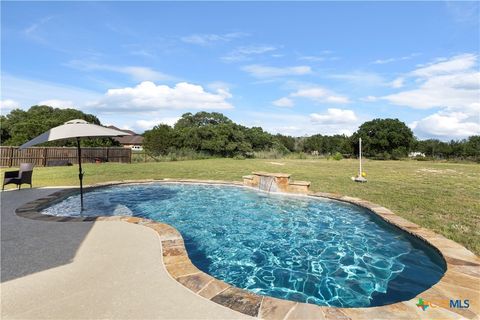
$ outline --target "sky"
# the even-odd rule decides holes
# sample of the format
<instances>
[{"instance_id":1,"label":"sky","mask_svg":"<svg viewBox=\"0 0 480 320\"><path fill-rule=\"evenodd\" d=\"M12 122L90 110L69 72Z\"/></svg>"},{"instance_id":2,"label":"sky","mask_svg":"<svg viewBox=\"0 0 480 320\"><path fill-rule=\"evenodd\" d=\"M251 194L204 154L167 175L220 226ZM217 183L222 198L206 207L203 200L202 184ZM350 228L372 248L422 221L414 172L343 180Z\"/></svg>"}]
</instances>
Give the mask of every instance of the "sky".
<instances>
[{"instance_id":1,"label":"sky","mask_svg":"<svg viewBox=\"0 0 480 320\"><path fill-rule=\"evenodd\" d=\"M419 139L434 138L446 141L480 134L480 2L409 2L345 2L86 2L10 2L1 1L1 114L5 115L15 108L28 109L31 105L44 104L61 108L72 107L97 116L103 124L143 132L161 123L173 125L183 113L203 111L221 112L236 122L248 126L260 126L269 132L298 136L317 134L353 134L363 122L378 118L397 118L406 123Z\"/></svg>"}]
</instances>

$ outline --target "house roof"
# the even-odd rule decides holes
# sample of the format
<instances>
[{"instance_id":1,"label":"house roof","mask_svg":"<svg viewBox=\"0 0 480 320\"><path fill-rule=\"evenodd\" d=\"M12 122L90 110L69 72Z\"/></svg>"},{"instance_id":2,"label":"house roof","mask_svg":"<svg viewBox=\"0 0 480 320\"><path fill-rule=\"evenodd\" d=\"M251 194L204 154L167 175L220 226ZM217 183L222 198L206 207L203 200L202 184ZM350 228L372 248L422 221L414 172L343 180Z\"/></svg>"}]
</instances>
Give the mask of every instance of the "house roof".
<instances>
[{"instance_id":1,"label":"house roof","mask_svg":"<svg viewBox=\"0 0 480 320\"><path fill-rule=\"evenodd\" d=\"M144 137L135 133L134 131L128 130L120 129L112 125L107 127L110 128L122 131L131 135L129 135L121 137L115 137L114 139L123 145L142 145L143 143Z\"/></svg>"},{"instance_id":2,"label":"house roof","mask_svg":"<svg viewBox=\"0 0 480 320\"><path fill-rule=\"evenodd\" d=\"M122 129L116 127L112 125L111 125L107 127L115 130L117 130L122 131L127 133L131 135L138 135L138 134L130 130Z\"/></svg>"},{"instance_id":3,"label":"house roof","mask_svg":"<svg viewBox=\"0 0 480 320\"><path fill-rule=\"evenodd\" d=\"M125 145L142 145L143 143L144 137L139 135L130 135L132 136L116 137L113 139L117 140L120 144Z\"/></svg>"}]
</instances>

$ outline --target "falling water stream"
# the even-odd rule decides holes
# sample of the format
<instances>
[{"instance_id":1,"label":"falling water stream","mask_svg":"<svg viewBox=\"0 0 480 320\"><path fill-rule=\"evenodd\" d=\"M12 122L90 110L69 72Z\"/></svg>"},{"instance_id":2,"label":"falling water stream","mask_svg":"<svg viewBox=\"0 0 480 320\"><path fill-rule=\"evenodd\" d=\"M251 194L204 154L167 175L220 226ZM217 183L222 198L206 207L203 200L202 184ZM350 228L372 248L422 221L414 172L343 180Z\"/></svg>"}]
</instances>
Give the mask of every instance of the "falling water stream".
<instances>
[{"instance_id":1,"label":"falling water stream","mask_svg":"<svg viewBox=\"0 0 480 320\"><path fill-rule=\"evenodd\" d=\"M258 188L263 191L270 192L276 192L278 191L278 187L275 181L275 177L271 176L260 176L259 184Z\"/></svg>"}]
</instances>

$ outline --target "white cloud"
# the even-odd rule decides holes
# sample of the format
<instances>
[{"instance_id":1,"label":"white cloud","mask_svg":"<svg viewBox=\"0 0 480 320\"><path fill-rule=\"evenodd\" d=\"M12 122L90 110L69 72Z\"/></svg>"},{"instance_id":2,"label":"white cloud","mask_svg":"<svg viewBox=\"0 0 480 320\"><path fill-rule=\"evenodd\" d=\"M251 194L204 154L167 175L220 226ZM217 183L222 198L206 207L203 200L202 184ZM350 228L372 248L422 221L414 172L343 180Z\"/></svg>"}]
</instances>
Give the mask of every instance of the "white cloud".
<instances>
[{"instance_id":1,"label":"white cloud","mask_svg":"<svg viewBox=\"0 0 480 320\"><path fill-rule=\"evenodd\" d=\"M374 96L367 96L359 99L362 101L367 102L373 102L378 101L378 98Z\"/></svg>"},{"instance_id":2,"label":"white cloud","mask_svg":"<svg viewBox=\"0 0 480 320\"><path fill-rule=\"evenodd\" d=\"M44 31L42 35L42 27L55 17L52 16L47 16L34 23L33 23L23 30L23 33L29 38L36 41L41 43L45 43L47 42L44 36L45 36Z\"/></svg>"},{"instance_id":3,"label":"white cloud","mask_svg":"<svg viewBox=\"0 0 480 320\"><path fill-rule=\"evenodd\" d=\"M147 67L132 66L126 67L114 67L109 69L109 70L130 75L133 79L141 81L149 80L153 81L170 80L172 79L172 77L163 73L153 70Z\"/></svg>"},{"instance_id":4,"label":"white cloud","mask_svg":"<svg viewBox=\"0 0 480 320\"><path fill-rule=\"evenodd\" d=\"M314 87L301 89L289 95L292 97L297 97L306 98L318 102L332 103L339 104L346 104L351 102L348 97L337 95L329 90L319 86Z\"/></svg>"},{"instance_id":5,"label":"white cloud","mask_svg":"<svg viewBox=\"0 0 480 320\"><path fill-rule=\"evenodd\" d=\"M128 75L137 81L165 81L174 80L175 78L169 75L152 69L147 67L137 66L118 66L106 64L101 64L89 62L78 60L73 60L68 63L68 66L81 70L94 71L107 71L124 74Z\"/></svg>"},{"instance_id":6,"label":"white cloud","mask_svg":"<svg viewBox=\"0 0 480 320\"><path fill-rule=\"evenodd\" d=\"M243 67L242 70L257 78L272 78L286 76L291 76L304 75L312 73L311 67L307 66L278 67L273 67L254 64L256 65L248 65Z\"/></svg>"},{"instance_id":7,"label":"white cloud","mask_svg":"<svg viewBox=\"0 0 480 320\"><path fill-rule=\"evenodd\" d=\"M227 62L232 62L250 60L252 55L259 55L268 52L275 51L276 47L264 45L260 46L246 46L238 47L223 57L221 59Z\"/></svg>"},{"instance_id":8,"label":"white cloud","mask_svg":"<svg viewBox=\"0 0 480 320\"><path fill-rule=\"evenodd\" d=\"M102 110L109 111L138 112L153 111L161 109L188 109L203 110L230 109L234 107L225 100L233 96L229 92L224 89L218 89L216 93L206 92L202 86L183 82L176 84L173 88L166 85L158 85L149 81L145 81L134 87L129 87L117 89L109 89L102 99L92 104L92 107Z\"/></svg>"},{"instance_id":9,"label":"white cloud","mask_svg":"<svg viewBox=\"0 0 480 320\"><path fill-rule=\"evenodd\" d=\"M17 102L11 99L6 99L4 100L0 100L0 114L5 114L16 108L20 108L20 103Z\"/></svg>"},{"instance_id":10,"label":"white cloud","mask_svg":"<svg viewBox=\"0 0 480 320\"><path fill-rule=\"evenodd\" d=\"M130 55L141 56L141 57L154 58L155 56L154 54L147 50L143 49L139 49L137 50L133 50L129 52Z\"/></svg>"},{"instance_id":11,"label":"white cloud","mask_svg":"<svg viewBox=\"0 0 480 320\"><path fill-rule=\"evenodd\" d=\"M478 127L480 123L480 72L478 72L477 55L469 54L464 54L445 59L437 59L426 66L422 66L406 75L412 78L418 84L416 88L381 97L393 104L419 109L441 108L441 110L429 116L414 122L411 125L415 132L427 137L429 136L442 137L446 139L466 137L474 133L478 134Z\"/></svg>"},{"instance_id":12,"label":"white cloud","mask_svg":"<svg viewBox=\"0 0 480 320\"><path fill-rule=\"evenodd\" d=\"M218 94L226 98L232 98L233 96L230 92L230 90L231 84L221 81L216 81L208 84L207 83L207 88L217 92L217 94Z\"/></svg>"},{"instance_id":13,"label":"white cloud","mask_svg":"<svg viewBox=\"0 0 480 320\"><path fill-rule=\"evenodd\" d=\"M392 88L400 88L404 86L404 81L406 80L402 77L398 77L400 78L397 78L390 83L392 84L390 84Z\"/></svg>"},{"instance_id":14,"label":"white cloud","mask_svg":"<svg viewBox=\"0 0 480 320\"><path fill-rule=\"evenodd\" d=\"M302 56L297 59L301 60L315 62L321 62L327 60L327 57L323 56Z\"/></svg>"},{"instance_id":15,"label":"white cloud","mask_svg":"<svg viewBox=\"0 0 480 320\"><path fill-rule=\"evenodd\" d=\"M476 118L466 113L460 112L441 112L435 113L418 121L413 122L410 126L420 135L426 137L453 138L464 138L473 135L480 135L480 109Z\"/></svg>"},{"instance_id":16,"label":"white cloud","mask_svg":"<svg viewBox=\"0 0 480 320\"><path fill-rule=\"evenodd\" d=\"M272 103L277 106L282 107L293 107L295 103L294 99L300 98L307 99L313 101L317 103L340 104L347 104L351 102L349 98L345 96L339 95L332 91L323 87L317 85L309 84L303 84L301 85L295 85L298 89L287 96L274 101Z\"/></svg>"},{"instance_id":17,"label":"white cloud","mask_svg":"<svg viewBox=\"0 0 480 320\"><path fill-rule=\"evenodd\" d=\"M339 80L343 82L348 82L352 85L356 87L374 87L389 86L389 83L380 75L376 73L371 72L359 71L354 71L354 72L343 74L333 74L328 76L328 78Z\"/></svg>"},{"instance_id":18,"label":"white cloud","mask_svg":"<svg viewBox=\"0 0 480 320\"><path fill-rule=\"evenodd\" d=\"M282 97L284 98L281 98L272 102L273 104L274 105L280 107L293 107L294 105L294 104L293 100L286 97Z\"/></svg>"},{"instance_id":19,"label":"white cloud","mask_svg":"<svg viewBox=\"0 0 480 320\"><path fill-rule=\"evenodd\" d=\"M161 124L165 124L173 127L176 122L181 118L179 117L166 117L162 118L158 118L150 120L139 120L135 121L135 128L137 128L141 129L140 131L150 130L151 129L155 126Z\"/></svg>"},{"instance_id":20,"label":"white cloud","mask_svg":"<svg viewBox=\"0 0 480 320\"><path fill-rule=\"evenodd\" d=\"M478 1L445 1L444 3L446 7L447 11L457 23L464 24L470 26L476 26L478 29L479 21L479 15L480 5Z\"/></svg>"},{"instance_id":21,"label":"white cloud","mask_svg":"<svg viewBox=\"0 0 480 320\"><path fill-rule=\"evenodd\" d=\"M234 39L238 38L242 38L248 36L249 34L241 32L230 32L232 33L220 34L194 34L182 37L181 38L182 41L191 44L199 45L204 46L210 45L219 42L228 42Z\"/></svg>"},{"instance_id":22,"label":"white cloud","mask_svg":"<svg viewBox=\"0 0 480 320\"><path fill-rule=\"evenodd\" d=\"M226 91L228 92L232 86L232 84L222 81L213 81L215 82L208 83L207 86L210 89L215 91L222 90Z\"/></svg>"},{"instance_id":23,"label":"white cloud","mask_svg":"<svg viewBox=\"0 0 480 320\"><path fill-rule=\"evenodd\" d=\"M460 110L480 101L480 73L475 69L477 56L472 54L462 54L446 60L437 61L426 66L421 67L409 73L419 85L416 89L403 91L383 97L382 98L389 101L394 104L407 106L412 108L423 109L427 109L437 107L445 108L451 111Z\"/></svg>"},{"instance_id":24,"label":"white cloud","mask_svg":"<svg viewBox=\"0 0 480 320\"><path fill-rule=\"evenodd\" d=\"M328 108L326 113L321 114L315 113L310 114L310 118L312 122L320 124L345 124L354 123L357 121L357 117L354 112L355 111L349 110L332 108Z\"/></svg>"},{"instance_id":25,"label":"white cloud","mask_svg":"<svg viewBox=\"0 0 480 320\"><path fill-rule=\"evenodd\" d=\"M42 80L21 78L7 74L2 73L1 97L7 97L16 102L23 108L28 108L33 105L38 104L39 101L56 100L70 101L74 105L79 107L85 105L86 100L87 101L97 100L102 96L95 92L78 87L74 87L62 84L47 82Z\"/></svg>"},{"instance_id":26,"label":"white cloud","mask_svg":"<svg viewBox=\"0 0 480 320\"><path fill-rule=\"evenodd\" d=\"M424 81L417 89L404 91L394 94L382 97L384 99L394 104L406 106L419 109L428 109L436 107L440 107L460 109L480 100L480 72L468 72L437 76L433 76Z\"/></svg>"},{"instance_id":27,"label":"white cloud","mask_svg":"<svg viewBox=\"0 0 480 320\"><path fill-rule=\"evenodd\" d=\"M346 123L341 123L333 121L329 123L327 122L322 123L318 122L313 122L311 116L290 112L293 109L281 109L285 112L270 113L264 112L248 112L244 114L246 121L238 121L247 126L260 126L265 130L274 134L278 133L295 136L300 136L318 134L330 135L339 134L343 134L350 135L357 130L360 120L353 121Z\"/></svg>"},{"instance_id":28,"label":"white cloud","mask_svg":"<svg viewBox=\"0 0 480 320\"><path fill-rule=\"evenodd\" d=\"M390 63L398 60L394 58L388 58L386 59L378 59L372 62L374 64L385 64Z\"/></svg>"},{"instance_id":29,"label":"white cloud","mask_svg":"<svg viewBox=\"0 0 480 320\"><path fill-rule=\"evenodd\" d=\"M51 99L47 100L44 100L37 103L37 105L44 105L62 109L69 108L73 108L75 107L73 102L69 100Z\"/></svg>"},{"instance_id":30,"label":"white cloud","mask_svg":"<svg viewBox=\"0 0 480 320\"><path fill-rule=\"evenodd\" d=\"M379 59L376 60L371 63L375 64L385 64L400 61L409 60L415 57L421 55L418 53L412 53L412 54L405 56L393 58Z\"/></svg>"},{"instance_id":31,"label":"white cloud","mask_svg":"<svg viewBox=\"0 0 480 320\"><path fill-rule=\"evenodd\" d=\"M475 66L476 62L478 56L473 54L468 53L455 56L445 61L433 63L425 67L419 68L410 73L413 76L424 77L428 77L445 74L450 74L458 72L462 72L470 69Z\"/></svg>"},{"instance_id":32,"label":"white cloud","mask_svg":"<svg viewBox=\"0 0 480 320\"><path fill-rule=\"evenodd\" d=\"M320 54L312 55L301 55L298 57L298 61L299 60L314 62L332 61L339 60L339 58L335 56L331 56L334 52L330 50L324 50L319 53Z\"/></svg>"}]
</instances>

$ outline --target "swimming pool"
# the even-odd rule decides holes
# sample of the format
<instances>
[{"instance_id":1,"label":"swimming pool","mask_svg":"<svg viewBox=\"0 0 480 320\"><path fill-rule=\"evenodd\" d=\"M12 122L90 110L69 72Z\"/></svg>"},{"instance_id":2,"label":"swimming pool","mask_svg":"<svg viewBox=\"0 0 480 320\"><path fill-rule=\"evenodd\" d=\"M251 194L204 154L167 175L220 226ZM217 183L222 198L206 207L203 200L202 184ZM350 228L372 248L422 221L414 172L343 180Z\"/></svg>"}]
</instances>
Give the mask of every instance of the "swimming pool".
<instances>
[{"instance_id":1,"label":"swimming pool","mask_svg":"<svg viewBox=\"0 0 480 320\"><path fill-rule=\"evenodd\" d=\"M321 305L345 307L358 307L379 306L409 299L430 287L440 279L445 271L444 261L436 251L421 241L386 223L367 210L350 204L321 198L263 193L252 189L232 186L170 183L147 184L114 186L94 190L85 195L86 210L82 215L93 216L116 215L132 215L168 223L181 231L190 259L199 269L234 286L263 295ZM46 214L61 216L78 216L79 196L75 195L42 211Z\"/></svg>"}]
</instances>

